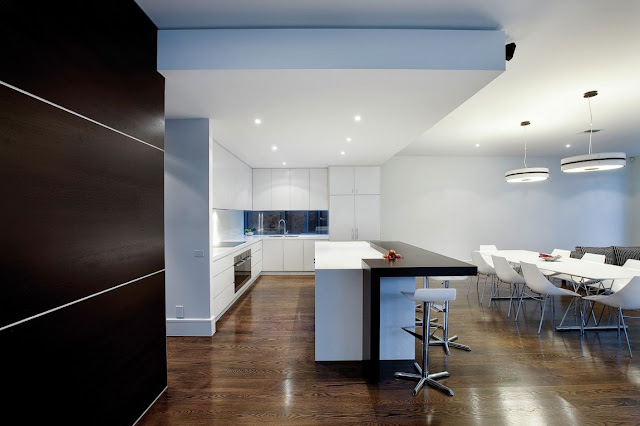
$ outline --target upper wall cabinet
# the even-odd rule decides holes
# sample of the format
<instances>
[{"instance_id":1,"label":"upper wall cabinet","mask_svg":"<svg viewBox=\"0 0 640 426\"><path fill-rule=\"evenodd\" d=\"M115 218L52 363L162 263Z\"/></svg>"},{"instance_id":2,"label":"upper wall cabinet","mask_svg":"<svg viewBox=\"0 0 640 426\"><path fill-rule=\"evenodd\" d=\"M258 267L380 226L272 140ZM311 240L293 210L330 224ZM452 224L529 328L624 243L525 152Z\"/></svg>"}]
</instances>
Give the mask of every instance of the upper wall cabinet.
<instances>
[{"instance_id":1,"label":"upper wall cabinet","mask_svg":"<svg viewBox=\"0 0 640 426\"><path fill-rule=\"evenodd\" d=\"M359 167L329 167L330 195L349 195L353 194L370 195L380 194L380 166L363 166Z\"/></svg>"},{"instance_id":2,"label":"upper wall cabinet","mask_svg":"<svg viewBox=\"0 0 640 426\"><path fill-rule=\"evenodd\" d=\"M290 169L271 169L271 210L291 210L290 172Z\"/></svg>"},{"instance_id":3,"label":"upper wall cabinet","mask_svg":"<svg viewBox=\"0 0 640 426\"><path fill-rule=\"evenodd\" d=\"M211 151L211 169L210 173L211 179L211 200L213 208L242 210L251 209L252 201L252 169L217 143L212 142Z\"/></svg>"},{"instance_id":4,"label":"upper wall cabinet","mask_svg":"<svg viewBox=\"0 0 640 426\"><path fill-rule=\"evenodd\" d=\"M272 169L253 169L253 210L271 210L272 192Z\"/></svg>"},{"instance_id":5,"label":"upper wall cabinet","mask_svg":"<svg viewBox=\"0 0 640 426\"><path fill-rule=\"evenodd\" d=\"M253 169L253 210L329 210L327 169Z\"/></svg>"},{"instance_id":6,"label":"upper wall cabinet","mask_svg":"<svg viewBox=\"0 0 640 426\"><path fill-rule=\"evenodd\" d=\"M290 169L290 210L310 210L310 169Z\"/></svg>"},{"instance_id":7,"label":"upper wall cabinet","mask_svg":"<svg viewBox=\"0 0 640 426\"><path fill-rule=\"evenodd\" d=\"M309 169L309 210L329 210L328 181L328 171L325 167L320 169Z\"/></svg>"}]
</instances>

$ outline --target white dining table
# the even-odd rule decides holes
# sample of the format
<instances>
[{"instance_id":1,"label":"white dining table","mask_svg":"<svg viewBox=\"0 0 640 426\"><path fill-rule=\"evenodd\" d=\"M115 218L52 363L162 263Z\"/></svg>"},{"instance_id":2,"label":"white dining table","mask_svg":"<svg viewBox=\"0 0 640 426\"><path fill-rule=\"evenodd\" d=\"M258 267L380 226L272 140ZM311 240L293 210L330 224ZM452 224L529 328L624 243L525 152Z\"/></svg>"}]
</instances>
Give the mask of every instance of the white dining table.
<instances>
[{"instance_id":1,"label":"white dining table","mask_svg":"<svg viewBox=\"0 0 640 426\"><path fill-rule=\"evenodd\" d=\"M567 276L572 276L574 286L584 286L605 280L624 279L630 279L640 274L638 270L623 267L615 265L600 263L579 259L562 257L554 261L546 261L539 257L540 252L525 250L497 250L493 251L481 251L479 252L488 263L493 266L492 255L503 257L511 263L516 264L523 262L536 264L541 271L546 275L550 277L561 274ZM603 326L597 324L593 326L558 326L555 330L562 331L585 330L604 330L617 329L617 326ZM589 316L586 317L588 322Z\"/></svg>"}]
</instances>

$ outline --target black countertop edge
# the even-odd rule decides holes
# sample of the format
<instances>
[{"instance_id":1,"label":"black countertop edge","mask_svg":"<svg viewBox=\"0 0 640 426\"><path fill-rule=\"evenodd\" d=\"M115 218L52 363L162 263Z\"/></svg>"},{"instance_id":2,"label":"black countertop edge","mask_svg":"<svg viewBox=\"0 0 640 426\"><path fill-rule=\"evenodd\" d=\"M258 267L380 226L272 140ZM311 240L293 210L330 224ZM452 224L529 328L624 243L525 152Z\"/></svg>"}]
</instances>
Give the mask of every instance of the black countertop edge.
<instances>
[{"instance_id":1,"label":"black countertop edge","mask_svg":"<svg viewBox=\"0 0 640 426\"><path fill-rule=\"evenodd\" d=\"M477 267L468 263L464 262L427 250L405 243L398 241L369 241L370 246L381 253L380 259L362 259L362 265L363 269L370 269L372 274L382 276L464 276L477 274ZM392 249L403 256L401 259L390 261L382 257L382 255Z\"/></svg>"}]
</instances>

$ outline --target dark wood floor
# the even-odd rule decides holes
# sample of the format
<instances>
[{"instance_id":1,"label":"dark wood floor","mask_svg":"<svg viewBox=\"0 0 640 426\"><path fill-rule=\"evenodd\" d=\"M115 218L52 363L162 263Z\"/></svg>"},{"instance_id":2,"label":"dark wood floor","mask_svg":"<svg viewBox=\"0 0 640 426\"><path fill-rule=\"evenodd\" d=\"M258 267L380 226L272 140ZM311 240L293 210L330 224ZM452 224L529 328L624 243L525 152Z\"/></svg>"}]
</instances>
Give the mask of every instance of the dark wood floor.
<instances>
[{"instance_id":1,"label":"dark wood floor","mask_svg":"<svg viewBox=\"0 0 640 426\"><path fill-rule=\"evenodd\" d=\"M452 377L442 380L456 392L452 398L432 388L414 398L411 394L414 383L392 378L392 372L398 367L410 372L410 364L391 366L387 376L377 385L368 384L360 376L360 368L350 363L314 363L314 284L313 277L264 276L217 324L217 333L211 337L168 337L168 389L140 421L139 425L286 424L454 424L497 425L506 424L551 425L640 424L640 320L629 320L632 345L636 350L636 357L630 359L624 338L619 340L616 332L589 332L581 339L578 333L556 333L546 321L541 334L536 334L541 311L534 301L528 302L518 325L506 318L508 301L489 308L480 306L474 285L469 298L465 298L466 282L457 283L458 297L451 309L451 330L460 336L460 342L472 346L472 352L455 351L447 358L438 347L431 347L431 372L448 369Z\"/></svg>"}]
</instances>

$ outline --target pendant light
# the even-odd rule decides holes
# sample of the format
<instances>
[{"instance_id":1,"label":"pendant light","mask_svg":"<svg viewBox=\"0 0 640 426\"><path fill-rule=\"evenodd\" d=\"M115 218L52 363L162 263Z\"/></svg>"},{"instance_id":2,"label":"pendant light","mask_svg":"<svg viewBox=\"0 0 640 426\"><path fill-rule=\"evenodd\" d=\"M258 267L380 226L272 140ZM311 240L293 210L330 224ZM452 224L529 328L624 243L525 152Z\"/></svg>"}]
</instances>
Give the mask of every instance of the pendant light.
<instances>
[{"instance_id":1,"label":"pendant light","mask_svg":"<svg viewBox=\"0 0 640 426\"><path fill-rule=\"evenodd\" d=\"M528 121L522 121L521 125L523 129L525 143L524 158L524 164L525 168L510 170L505 173L505 181L511 183L533 182L538 181L546 180L550 177L548 168L540 167L527 168L527 154L526 131L526 127L531 123Z\"/></svg>"},{"instance_id":2,"label":"pendant light","mask_svg":"<svg viewBox=\"0 0 640 426\"><path fill-rule=\"evenodd\" d=\"M561 168L562 172L573 173L597 171L610 170L625 167L626 163L626 154L622 152L610 152L595 154L592 151L592 134L600 130L593 130L592 115L590 99L599 93L596 91L590 91L585 93L583 97L588 100L590 116L591 121L589 131L589 154L574 156L565 158L561 160Z\"/></svg>"}]
</instances>

